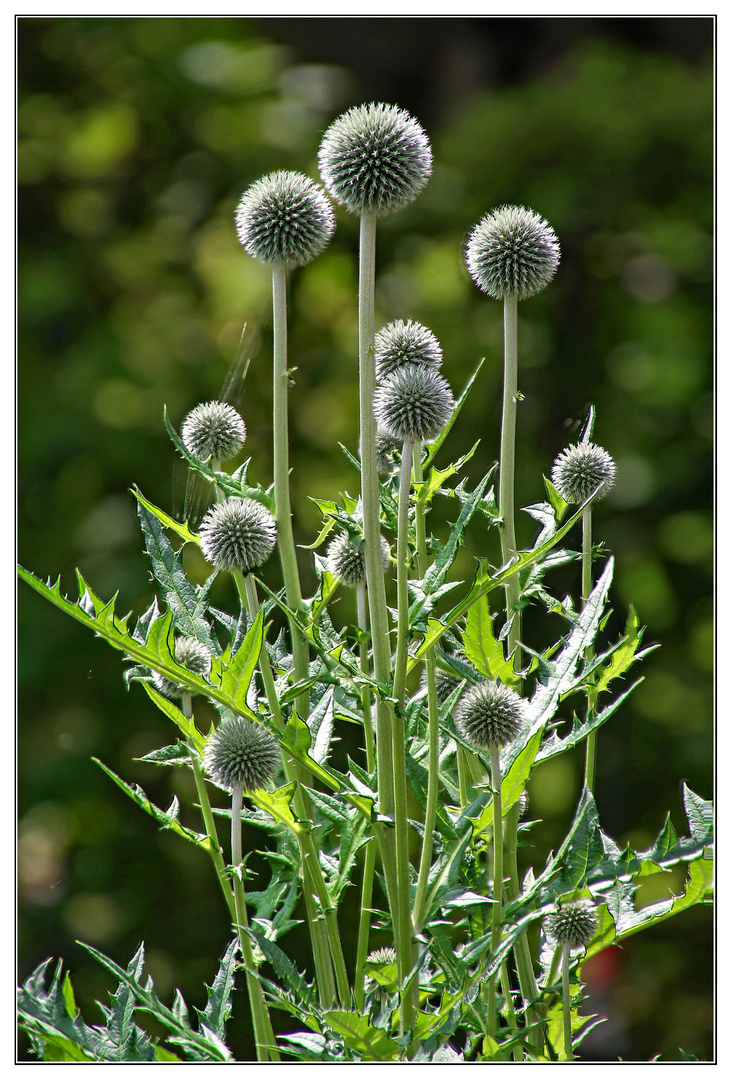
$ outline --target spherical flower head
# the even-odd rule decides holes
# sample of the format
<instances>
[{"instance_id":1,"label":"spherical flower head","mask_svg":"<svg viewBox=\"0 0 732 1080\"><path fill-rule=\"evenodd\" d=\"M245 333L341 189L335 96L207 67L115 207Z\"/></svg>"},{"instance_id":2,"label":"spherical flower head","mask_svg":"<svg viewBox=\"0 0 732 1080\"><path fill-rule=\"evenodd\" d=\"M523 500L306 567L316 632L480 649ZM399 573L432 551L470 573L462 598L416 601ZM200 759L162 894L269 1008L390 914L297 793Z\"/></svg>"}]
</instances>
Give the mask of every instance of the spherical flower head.
<instances>
[{"instance_id":1,"label":"spherical flower head","mask_svg":"<svg viewBox=\"0 0 732 1080\"><path fill-rule=\"evenodd\" d=\"M377 424L393 437L400 440L417 440L428 442L437 437L451 416L455 403L448 383L429 366L422 364L404 364L378 386L374 396L374 412Z\"/></svg>"},{"instance_id":2,"label":"spherical flower head","mask_svg":"<svg viewBox=\"0 0 732 1080\"><path fill-rule=\"evenodd\" d=\"M268 175L253 184L243 195L236 212L236 226L239 239L247 252L259 261L269 264L284 264L288 266L302 266L314 259L327 245L336 226L331 206L325 194L307 176L294 172L279 171Z\"/></svg>"},{"instance_id":3,"label":"spherical flower head","mask_svg":"<svg viewBox=\"0 0 732 1080\"><path fill-rule=\"evenodd\" d=\"M245 793L262 789L274 775L280 764L280 752L277 740L262 726L236 716L223 721L207 741L204 753L204 766L211 779L220 787L231 792L235 786L240 786Z\"/></svg>"},{"instance_id":4,"label":"spherical flower head","mask_svg":"<svg viewBox=\"0 0 732 1080\"><path fill-rule=\"evenodd\" d=\"M405 111L393 105L371 103L354 107L336 119L326 131L318 155L322 181L335 200L354 215L373 214L380 217L397 211L413 201L428 181L432 168L432 154L428 138L421 126Z\"/></svg>"},{"instance_id":5,"label":"spherical flower head","mask_svg":"<svg viewBox=\"0 0 732 1080\"><path fill-rule=\"evenodd\" d=\"M342 532L333 539L328 549L327 560L327 569L346 585L357 586L366 579L365 548L363 543L359 544L350 537L347 532ZM388 543L380 537L382 565L385 571L389 566L391 561L391 555Z\"/></svg>"},{"instance_id":6,"label":"spherical flower head","mask_svg":"<svg viewBox=\"0 0 732 1080\"><path fill-rule=\"evenodd\" d=\"M604 497L614 485L616 477L616 465L609 453L601 447L589 441L572 445L560 453L556 459L552 468L552 481L561 496L569 503L583 503L600 486L599 497Z\"/></svg>"},{"instance_id":7,"label":"spherical flower head","mask_svg":"<svg viewBox=\"0 0 732 1080\"><path fill-rule=\"evenodd\" d=\"M553 277L559 264L560 252L558 240L552 227L538 214L532 210L516 206L503 206L486 215L471 231L466 250L466 262L470 273L479 288L492 297L499 299L514 295L523 300L541 291Z\"/></svg>"},{"instance_id":8,"label":"spherical flower head","mask_svg":"<svg viewBox=\"0 0 732 1080\"><path fill-rule=\"evenodd\" d=\"M461 698L455 710L455 723L458 731L467 742L479 749L488 749L505 745L517 736L521 728L526 704L517 693L497 681L483 681L470 687Z\"/></svg>"},{"instance_id":9,"label":"spherical flower head","mask_svg":"<svg viewBox=\"0 0 732 1080\"><path fill-rule=\"evenodd\" d=\"M436 337L428 328L417 322L397 320L388 324L377 333L375 339L375 362L377 379L381 379L394 373L396 369L407 363L422 363L438 370L442 363L442 349Z\"/></svg>"},{"instance_id":10,"label":"spherical flower head","mask_svg":"<svg viewBox=\"0 0 732 1080\"><path fill-rule=\"evenodd\" d=\"M561 945L568 944L572 950L585 947L593 938L597 930L598 924L594 906L589 901L583 900L575 903L560 906L556 912L546 918L545 927L548 935Z\"/></svg>"},{"instance_id":11,"label":"spherical flower head","mask_svg":"<svg viewBox=\"0 0 732 1080\"><path fill-rule=\"evenodd\" d=\"M277 531L274 517L262 504L252 499L234 497L217 504L208 511L203 520L200 529L201 548L205 558L219 570L240 570L245 574L263 564L270 556L276 543Z\"/></svg>"},{"instance_id":12,"label":"spherical flower head","mask_svg":"<svg viewBox=\"0 0 732 1080\"><path fill-rule=\"evenodd\" d=\"M246 439L246 429L244 421L237 411L229 404L218 401L211 401L199 405L186 415L182 425L181 432L182 440L187 450L195 457L204 462L212 458L221 461L233 458L241 449Z\"/></svg>"},{"instance_id":13,"label":"spherical flower head","mask_svg":"<svg viewBox=\"0 0 732 1080\"><path fill-rule=\"evenodd\" d=\"M186 637L178 637L175 643L174 653L177 663L186 668L196 675L207 676L210 670L211 662L211 653L203 644L192 638ZM153 683L160 692L170 698L181 698L183 694L188 692L187 688L181 684L172 681L158 673L153 673Z\"/></svg>"}]
</instances>

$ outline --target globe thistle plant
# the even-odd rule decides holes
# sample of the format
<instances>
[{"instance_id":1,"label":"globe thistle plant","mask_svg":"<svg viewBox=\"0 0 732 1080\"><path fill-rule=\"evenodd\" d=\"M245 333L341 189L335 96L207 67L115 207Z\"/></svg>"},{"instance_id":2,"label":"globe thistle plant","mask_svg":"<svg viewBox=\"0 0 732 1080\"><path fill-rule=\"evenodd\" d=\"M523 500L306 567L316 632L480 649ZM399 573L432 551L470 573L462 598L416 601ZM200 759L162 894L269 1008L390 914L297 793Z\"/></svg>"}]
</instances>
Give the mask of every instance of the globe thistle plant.
<instances>
[{"instance_id":1,"label":"globe thistle plant","mask_svg":"<svg viewBox=\"0 0 732 1080\"><path fill-rule=\"evenodd\" d=\"M210 401L196 406L184 419L181 430L182 440L187 450L194 456L203 462L213 459L217 461L227 460L237 455L244 444L246 436L246 429L244 421L237 411L229 404L219 401Z\"/></svg>"},{"instance_id":2,"label":"globe thistle plant","mask_svg":"<svg viewBox=\"0 0 732 1080\"><path fill-rule=\"evenodd\" d=\"M392 375L379 385L374 396L374 412L377 423L387 434L402 441L425 442L433 440L442 430L452 414L455 402L447 381L426 365L410 363L398 368Z\"/></svg>"},{"instance_id":3,"label":"globe thistle plant","mask_svg":"<svg viewBox=\"0 0 732 1080\"><path fill-rule=\"evenodd\" d=\"M254 183L243 195L236 212L236 227L239 239L247 252L259 261L269 264L282 264L286 266L302 266L308 263L325 249L334 231L335 221L331 205L322 190L307 177L295 172L279 171L268 175Z\"/></svg>"},{"instance_id":4,"label":"globe thistle plant","mask_svg":"<svg viewBox=\"0 0 732 1080\"><path fill-rule=\"evenodd\" d=\"M190 637L178 637L175 642L174 653L177 663L189 670L194 674L204 676L208 675L211 667L211 653L203 644ZM184 685L174 682L159 673L153 673L153 682L155 686L161 693L170 698L180 698L189 692Z\"/></svg>"},{"instance_id":5,"label":"globe thistle plant","mask_svg":"<svg viewBox=\"0 0 732 1080\"><path fill-rule=\"evenodd\" d=\"M559 263L560 252L558 240L552 227L535 211L519 206L503 206L488 214L474 227L469 237L466 250L466 260L469 271L479 288L493 298L502 299L511 295L523 300L536 294L544 288L555 274Z\"/></svg>"},{"instance_id":6,"label":"globe thistle plant","mask_svg":"<svg viewBox=\"0 0 732 1080\"><path fill-rule=\"evenodd\" d=\"M244 718L235 716L224 720L208 740L204 752L204 767L214 784L231 793L237 786L244 792L251 792L264 788L273 777L281 761L278 743L267 729Z\"/></svg>"},{"instance_id":7,"label":"globe thistle plant","mask_svg":"<svg viewBox=\"0 0 732 1080\"><path fill-rule=\"evenodd\" d=\"M582 441L563 450L556 459L552 468L552 482L567 503L583 503L599 487L598 498L604 497L614 485L616 477L616 465L610 454L603 448L589 441Z\"/></svg>"},{"instance_id":8,"label":"globe thistle plant","mask_svg":"<svg viewBox=\"0 0 732 1080\"><path fill-rule=\"evenodd\" d=\"M212 507L205 516L200 527L201 548L205 558L219 570L240 571L245 574L263 564L270 556L276 543L277 529L273 516L262 504L252 499L232 497Z\"/></svg>"},{"instance_id":9,"label":"globe thistle plant","mask_svg":"<svg viewBox=\"0 0 732 1080\"><path fill-rule=\"evenodd\" d=\"M401 366L412 363L425 364L438 370L442 363L442 349L435 335L426 327L415 321L396 320L381 329L375 336L375 367L377 380L391 375Z\"/></svg>"},{"instance_id":10,"label":"globe thistle plant","mask_svg":"<svg viewBox=\"0 0 732 1080\"><path fill-rule=\"evenodd\" d=\"M379 217L393 213L412 202L427 183L432 169L432 154L428 138L421 126L404 110L392 105L371 103L354 107L336 119L326 131L318 155L321 178L329 193L352 214L372 214Z\"/></svg>"},{"instance_id":11,"label":"globe thistle plant","mask_svg":"<svg viewBox=\"0 0 732 1080\"><path fill-rule=\"evenodd\" d=\"M556 912L547 917L544 924L547 935L554 940L561 951L563 1028L565 1059L571 1062L574 1058L572 1043L571 1004L569 969L571 951L583 948L590 942L596 932L598 924L594 906L590 901L582 901L559 906Z\"/></svg>"},{"instance_id":12,"label":"globe thistle plant","mask_svg":"<svg viewBox=\"0 0 732 1080\"><path fill-rule=\"evenodd\" d=\"M363 541L359 544L344 531L338 534L330 543L327 555L327 564L329 571L343 583L350 586L357 586L365 581L366 573L365 555ZM391 554L389 546L382 536L381 541L381 557L384 570L388 569L391 561Z\"/></svg>"},{"instance_id":13,"label":"globe thistle plant","mask_svg":"<svg viewBox=\"0 0 732 1080\"><path fill-rule=\"evenodd\" d=\"M524 700L514 691L497 681L482 681L466 690L455 710L455 723L458 731L468 743L479 749L499 748L514 739L521 729L525 710Z\"/></svg>"}]
</instances>

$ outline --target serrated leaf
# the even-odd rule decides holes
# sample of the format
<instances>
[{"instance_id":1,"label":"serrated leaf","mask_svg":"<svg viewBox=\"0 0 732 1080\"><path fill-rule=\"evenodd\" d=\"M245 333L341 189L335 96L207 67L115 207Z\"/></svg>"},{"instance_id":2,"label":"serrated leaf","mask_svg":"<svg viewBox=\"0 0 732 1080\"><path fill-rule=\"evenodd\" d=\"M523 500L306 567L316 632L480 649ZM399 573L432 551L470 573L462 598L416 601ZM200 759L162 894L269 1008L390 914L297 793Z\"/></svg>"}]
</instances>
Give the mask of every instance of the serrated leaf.
<instances>
[{"instance_id":1,"label":"serrated leaf","mask_svg":"<svg viewBox=\"0 0 732 1080\"><path fill-rule=\"evenodd\" d=\"M465 629L462 636L464 652L467 658L481 674L490 679L499 680L509 687L515 686L518 680L511 664L505 659L502 645L496 638L493 632L493 621L487 596L481 596L469 610L466 619Z\"/></svg>"},{"instance_id":2,"label":"serrated leaf","mask_svg":"<svg viewBox=\"0 0 732 1080\"><path fill-rule=\"evenodd\" d=\"M311 1008L316 1003L312 985L308 983L304 977L281 948L256 930L250 929L247 933L261 950L266 959L271 965L284 986L304 1008Z\"/></svg>"},{"instance_id":3,"label":"serrated leaf","mask_svg":"<svg viewBox=\"0 0 732 1080\"><path fill-rule=\"evenodd\" d=\"M232 1006L231 996L234 988L234 981L237 968L237 953L239 949L239 938L234 937L227 948L220 962L219 968L211 987L206 986L207 994L207 1003L203 1012L197 1011L209 1030L213 1032L219 1040L224 1040L226 1035L226 1023L231 1016Z\"/></svg>"},{"instance_id":4,"label":"serrated leaf","mask_svg":"<svg viewBox=\"0 0 732 1080\"><path fill-rule=\"evenodd\" d=\"M386 1032L373 1026L367 1017L356 1013L339 1010L331 1010L324 1013L325 1022L340 1036L348 1047L366 1061L399 1061L403 1055L403 1049L399 1043L389 1037Z\"/></svg>"},{"instance_id":5,"label":"serrated leaf","mask_svg":"<svg viewBox=\"0 0 732 1080\"><path fill-rule=\"evenodd\" d=\"M207 835L196 832L182 825L178 819L179 809L177 799L174 799L168 811L163 811L152 802L138 784L130 785L124 781L98 759L92 756L92 759L114 782L128 797L155 820L162 829L169 829L185 839L206 850L210 850L210 841Z\"/></svg>"}]
</instances>

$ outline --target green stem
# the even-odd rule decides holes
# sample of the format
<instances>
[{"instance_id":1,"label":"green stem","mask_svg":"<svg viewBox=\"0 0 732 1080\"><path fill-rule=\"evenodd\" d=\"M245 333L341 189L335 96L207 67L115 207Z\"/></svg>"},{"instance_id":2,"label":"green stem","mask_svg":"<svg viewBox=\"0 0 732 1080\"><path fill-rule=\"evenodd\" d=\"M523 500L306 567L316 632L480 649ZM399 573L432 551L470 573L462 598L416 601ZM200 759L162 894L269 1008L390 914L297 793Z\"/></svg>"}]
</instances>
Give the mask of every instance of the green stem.
<instances>
[{"instance_id":1,"label":"green stem","mask_svg":"<svg viewBox=\"0 0 732 1080\"><path fill-rule=\"evenodd\" d=\"M540 992L537 983L527 934L523 933L516 941L514 948L519 985L526 1010L526 1019L529 1024L534 1024L544 1019L544 1010L540 1000ZM517 836L520 805L517 801L506 816L506 827L504 831L504 860L506 872L505 892L509 902L517 899L520 894L517 859ZM533 1026L527 1034L528 1042L537 1049L543 1048L544 1039L541 1028ZM529 1002L536 1003L529 1006Z\"/></svg>"},{"instance_id":2,"label":"green stem","mask_svg":"<svg viewBox=\"0 0 732 1080\"><path fill-rule=\"evenodd\" d=\"M490 748L491 772L491 782L493 805L493 892L491 942L491 950L494 954L499 947L501 932L503 884L503 845L500 747L492 744ZM495 990L495 973L489 982L489 994L491 1013L489 1019L491 1034L495 1035L497 1030L497 1014Z\"/></svg>"},{"instance_id":3,"label":"green stem","mask_svg":"<svg viewBox=\"0 0 732 1080\"><path fill-rule=\"evenodd\" d=\"M562 990L563 1012L563 1025L565 1060L573 1062L571 1015L569 966L570 958L570 943L565 943L562 948Z\"/></svg>"},{"instance_id":4,"label":"green stem","mask_svg":"<svg viewBox=\"0 0 732 1080\"><path fill-rule=\"evenodd\" d=\"M593 585L592 568L592 508L588 507L582 514L582 531L583 535L582 554L582 595L585 604L592 592ZM595 784L597 749L597 728L587 736L586 748L585 783L591 793L595 793ZM588 698L588 720L592 715L592 704ZM591 659L593 650L589 647L585 654L587 659Z\"/></svg>"},{"instance_id":5,"label":"green stem","mask_svg":"<svg viewBox=\"0 0 732 1080\"><path fill-rule=\"evenodd\" d=\"M516 1030L518 1025L514 1007L509 975L506 962L501 965L500 972L500 978L502 990L506 1006L506 1013L510 1029ZM515 1061L523 1061L523 1053L520 1044L515 1044L512 1053Z\"/></svg>"},{"instance_id":6,"label":"green stem","mask_svg":"<svg viewBox=\"0 0 732 1080\"><path fill-rule=\"evenodd\" d=\"M517 298L515 294L504 297L504 378L499 483L499 514L501 519L500 536L503 563L508 562L516 553L514 490L516 427L518 393L517 308ZM515 651L514 667L520 667L520 654L521 618L517 606L520 595L519 575L514 575L506 582L506 619L514 617L508 636L508 652L509 658Z\"/></svg>"},{"instance_id":7,"label":"green stem","mask_svg":"<svg viewBox=\"0 0 732 1080\"><path fill-rule=\"evenodd\" d=\"M413 910L414 930L419 932L426 914L425 910L429 872L431 868L439 792L439 710L436 687L436 662L434 649L430 649L425 658L428 707L428 784L424 826L424 833L418 878ZM424 503L417 498L415 517L415 526L417 557L417 569L420 579L424 576L427 566L426 531ZM421 444L417 442L414 448L414 463L413 468L415 485L422 482Z\"/></svg>"},{"instance_id":8,"label":"green stem","mask_svg":"<svg viewBox=\"0 0 732 1080\"><path fill-rule=\"evenodd\" d=\"M357 1008L363 1013L365 1003L365 965L369 950L369 941L373 884L376 855L376 843L373 836L366 845L364 861L354 983L354 997ZM361 581L357 586L357 616L359 628L362 632L359 645L360 655L360 669L364 675L369 675L370 671L366 633L368 626L367 598L365 582ZM367 770L372 776L376 768L375 743L371 713L371 694L368 686L362 689L362 707Z\"/></svg>"},{"instance_id":9,"label":"green stem","mask_svg":"<svg viewBox=\"0 0 732 1080\"><path fill-rule=\"evenodd\" d=\"M378 810L383 817L394 815L394 782L391 747L393 709L386 698L386 689L391 683L391 651L385 585L381 553L380 496L375 441L376 427L373 409L373 398L375 389L374 316L376 216L365 212L360 220L359 261L359 409L361 448L361 489L364 529L364 544L373 660L374 678L385 690L376 697L376 746L378 790ZM396 846L393 834L381 825L376 825L375 834L379 844L395 938L397 952L404 952L404 943L400 948L397 908Z\"/></svg>"},{"instance_id":10,"label":"green stem","mask_svg":"<svg viewBox=\"0 0 732 1080\"><path fill-rule=\"evenodd\" d=\"M273 264L273 436L274 481L278 542L288 608L299 613L302 609L302 595L293 533L289 483L288 385L289 377L287 366L287 280L285 264ZM293 651L293 678L296 683L307 683L309 668L309 650L307 641L294 622L290 619L290 634ZM306 720L310 710L310 692L306 690L297 697L296 708L301 718Z\"/></svg>"},{"instance_id":11,"label":"green stem","mask_svg":"<svg viewBox=\"0 0 732 1080\"><path fill-rule=\"evenodd\" d=\"M250 1002L258 1061L280 1061L260 980L256 975L256 965L250 940L247 931L249 926L246 908L246 900L243 879L241 831L242 784L235 784L232 794L231 830L231 840L236 920L242 954L246 970L246 979Z\"/></svg>"},{"instance_id":12,"label":"green stem","mask_svg":"<svg viewBox=\"0 0 732 1080\"><path fill-rule=\"evenodd\" d=\"M330 1007L337 998L336 983L343 1006L349 1003L350 992L337 922L337 913L328 893L308 824L312 817L311 801L303 789L303 782L296 765L285 753L284 762L287 780L295 783L294 809L303 824L297 834L303 872L303 893L306 906L320 1000L323 1007ZM263 645L259 663L268 704L274 724L280 732L284 730L284 723L269 658ZM253 577L234 570L233 574L240 596L248 608L250 618L254 619L259 609L259 602ZM318 901L323 909L324 919L318 913Z\"/></svg>"},{"instance_id":13,"label":"green stem","mask_svg":"<svg viewBox=\"0 0 732 1080\"><path fill-rule=\"evenodd\" d=\"M189 741L190 762L204 824L210 845L209 851L215 868L221 889L232 919L236 918L235 902L230 880L226 867L207 790L199 752L193 744ZM193 717L191 693L182 694L181 711L189 718Z\"/></svg>"},{"instance_id":14,"label":"green stem","mask_svg":"<svg viewBox=\"0 0 732 1080\"><path fill-rule=\"evenodd\" d=\"M369 654L367 639L368 629L368 617L366 587L365 581L361 581L356 587L357 605L357 616L358 626L361 632L359 651L360 670L366 677L370 675ZM367 771L372 775L376 769L375 738L373 727L371 693L369 687L365 686L362 691L361 698L364 727L364 736Z\"/></svg>"}]
</instances>

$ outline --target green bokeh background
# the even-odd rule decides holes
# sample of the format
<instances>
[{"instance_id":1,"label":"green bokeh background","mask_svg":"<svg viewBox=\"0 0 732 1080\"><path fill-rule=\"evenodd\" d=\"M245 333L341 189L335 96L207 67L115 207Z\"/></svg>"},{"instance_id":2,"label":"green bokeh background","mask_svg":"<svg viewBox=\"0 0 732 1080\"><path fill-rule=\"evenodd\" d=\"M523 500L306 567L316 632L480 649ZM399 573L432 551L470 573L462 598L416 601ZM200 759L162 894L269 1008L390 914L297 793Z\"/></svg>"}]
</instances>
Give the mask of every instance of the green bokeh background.
<instances>
[{"instance_id":1,"label":"green bokeh background","mask_svg":"<svg viewBox=\"0 0 732 1080\"><path fill-rule=\"evenodd\" d=\"M129 485L181 516L186 508L186 473L163 432L163 404L177 426L193 405L226 393L246 418L253 476L271 482L269 275L242 252L232 224L240 192L266 172L283 167L316 175L321 132L338 113L361 101L385 100L409 109L427 129L434 150L434 176L421 198L378 229L377 325L401 316L426 322L443 342L446 375L458 393L482 356L487 360L450 444L450 460L482 440L469 472L477 480L497 457L501 375L501 309L474 288L460 255L469 229L488 210L506 201L532 206L552 223L562 243L562 264L552 287L520 307L519 506L543 499L541 478L561 448L577 437L590 404L597 406L596 438L618 461L618 485L595 513L595 533L616 555L614 630L634 603L649 642L663 645L644 662L645 682L601 734L597 795L603 827L619 842L648 847L669 810L681 832L680 779L706 798L712 796L712 424L713 18L22 18L18 19L19 337L18 390L18 556L24 565L73 589L77 564L101 596L120 591L119 609L141 612L153 596ZM138 813L90 759L95 754L162 804L191 795L183 772L147 767L134 759L171 739L164 720L137 686L125 692L120 657L23 587L19 591L19 977L50 955L65 957L89 1020L111 984L74 941L88 940L124 964L144 938L151 972L163 996L180 986L190 1004L202 1004L230 929L206 858ZM294 510L298 543L312 543L321 521L309 497L331 498L358 483L337 443L357 449L356 223L339 210L336 237L324 255L293 277L290 294L291 414ZM696 909L643 934L585 973L606 1023L585 1046L588 1059L680 1060L679 1046L706 1061L712 1056L712 911ZM565 756L538 769L531 788L536 863L561 840L580 791L582 760ZM251 1052L244 993L237 994L230 1044L241 1057ZM498 555L477 530L459 566L468 577L475 554ZM528 617L524 635L537 647L545 643L546 621ZM283 943L303 966L307 957L295 934ZM557 592L577 588L571 571L554 579ZM519 542L532 542L533 525L519 521ZM352 923L353 889L341 922ZM305 589L314 580L304 552Z\"/></svg>"}]
</instances>

